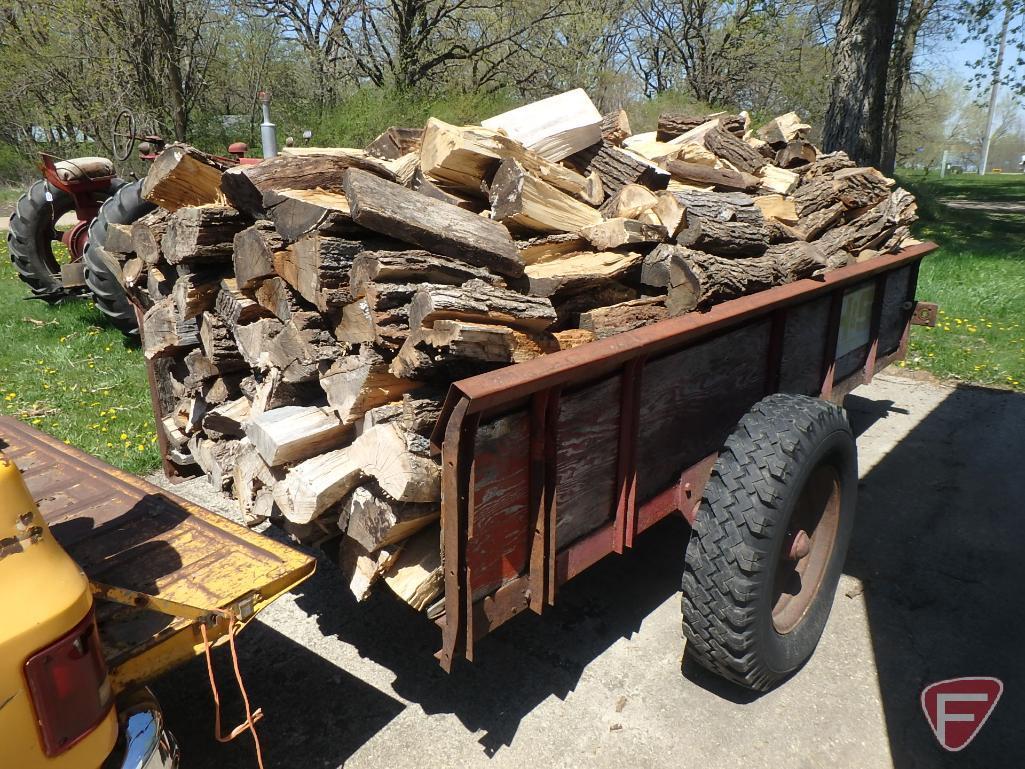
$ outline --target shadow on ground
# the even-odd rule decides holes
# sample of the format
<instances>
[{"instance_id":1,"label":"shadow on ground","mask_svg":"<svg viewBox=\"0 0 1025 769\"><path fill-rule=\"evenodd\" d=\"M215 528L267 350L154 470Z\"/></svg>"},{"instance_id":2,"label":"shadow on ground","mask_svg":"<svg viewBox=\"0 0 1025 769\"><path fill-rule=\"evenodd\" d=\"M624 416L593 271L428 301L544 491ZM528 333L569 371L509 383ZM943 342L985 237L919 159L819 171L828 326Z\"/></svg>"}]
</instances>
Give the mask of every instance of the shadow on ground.
<instances>
[{"instance_id":1,"label":"shadow on ground","mask_svg":"<svg viewBox=\"0 0 1025 769\"><path fill-rule=\"evenodd\" d=\"M1025 395L971 387L957 387L863 478L860 489L858 519L845 571L862 580L893 764L901 769L917 767L992 767L1017 765L1021 758L1008 750L1025 747L1021 723L1025 722L1025 615L1025 520L1023 504L1025 497ZM997 676L1006 684L1003 698L973 743L963 753L943 753L930 732L919 703L920 691L930 683L959 676ZM851 396L847 404L857 432L880 417L883 402Z\"/></svg>"}]
</instances>

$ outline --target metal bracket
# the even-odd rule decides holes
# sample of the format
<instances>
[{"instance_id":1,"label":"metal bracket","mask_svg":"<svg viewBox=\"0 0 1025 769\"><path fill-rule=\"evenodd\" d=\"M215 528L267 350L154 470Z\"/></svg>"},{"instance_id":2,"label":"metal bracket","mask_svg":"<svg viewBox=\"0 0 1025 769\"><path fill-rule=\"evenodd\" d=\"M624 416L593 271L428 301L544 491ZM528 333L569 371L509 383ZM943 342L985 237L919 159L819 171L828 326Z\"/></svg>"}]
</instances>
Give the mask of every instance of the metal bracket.
<instances>
[{"instance_id":1,"label":"metal bracket","mask_svg":"<svg viewBox=\"0 0 1025 769\"><path fill-rule=\"evenodd\" d=\"M938 307L937 303L917 301L912 304L911 302L906 303L904 309L909 310L913 310L910 324L931 327L937 326Z\"/></svg>"},{"instance_id":2,"label":"metal bracket","mask_svg":"<svg viewBox=\"0 0 1025 769\"><path fill-rule=\"evenodd\" d=\"M244 622L255 614L255 605L258 593L252 592L226 609L197 607L133 590L91 581L90 585L94 596L111 602L130 607L155 611L169 616L199 621L209 626L214 626L220 621L227 621L233 617L238 621Z\"/></svg>"}]
</instances>

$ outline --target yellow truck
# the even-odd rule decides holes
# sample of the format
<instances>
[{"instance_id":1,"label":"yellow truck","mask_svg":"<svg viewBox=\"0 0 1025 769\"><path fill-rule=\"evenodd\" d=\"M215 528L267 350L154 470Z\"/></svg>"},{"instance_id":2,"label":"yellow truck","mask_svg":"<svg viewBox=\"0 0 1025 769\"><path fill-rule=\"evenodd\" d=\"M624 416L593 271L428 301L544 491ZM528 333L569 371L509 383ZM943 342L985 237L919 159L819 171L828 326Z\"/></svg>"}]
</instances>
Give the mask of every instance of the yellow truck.
<instances>
[{"instance_id":1,"label":"yellow truck","mask_svg":"<svg viewBox=\"0 0 1025 769\"><path fill-rule=\"evenodd\" d=\"M178 766L178 749L146 684L165 672L219 645L234 642L234 636L265 606L313 573L313 559L116 469L12 419L0 417L0 765L6 769L161 769Z\"/></svg>"}]
</instances>

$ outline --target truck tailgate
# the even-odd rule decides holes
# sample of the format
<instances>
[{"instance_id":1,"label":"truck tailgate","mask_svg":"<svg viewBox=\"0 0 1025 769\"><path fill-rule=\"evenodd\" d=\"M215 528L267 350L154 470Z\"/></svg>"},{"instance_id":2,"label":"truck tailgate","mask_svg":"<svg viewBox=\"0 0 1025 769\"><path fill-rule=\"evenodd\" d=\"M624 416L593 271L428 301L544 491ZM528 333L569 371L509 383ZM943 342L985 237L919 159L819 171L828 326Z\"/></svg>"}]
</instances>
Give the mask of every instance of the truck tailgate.
<instances>
[{"instance_id":1,"label":"truck tailgate","mask_svg":"<svg viewBox=\"0 0 1025 769\"><path fill-rule=\"evenodd\" d=\"M0 450L17 465L55 537L92 581L203 609L241 608L245 619L308 577L316 567L314 559L106 464L13 419L0 416ZM100 630L115 689L120 690L149 680L203 652L199 621L147 609L146 601L131 607L98 598L96 607ZM227 630L227 621L207 625L210 639L222 639Z\"/></svg>"}]
</instances>

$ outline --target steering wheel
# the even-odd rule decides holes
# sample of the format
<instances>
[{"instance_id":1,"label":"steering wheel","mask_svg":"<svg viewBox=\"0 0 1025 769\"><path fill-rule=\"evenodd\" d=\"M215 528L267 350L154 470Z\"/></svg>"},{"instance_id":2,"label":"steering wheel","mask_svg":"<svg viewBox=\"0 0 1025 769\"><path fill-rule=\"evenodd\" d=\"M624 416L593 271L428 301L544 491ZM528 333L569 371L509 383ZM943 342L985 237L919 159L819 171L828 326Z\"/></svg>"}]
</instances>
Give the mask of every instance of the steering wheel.
<instances>
[{"instance_id":1,"label":"steering wheel","mask_svg":"<svg viewBox=\"0 0 1025 769\"><path fill-rule=\"evenodd\" d=\"M128 160L135 146L137 137L136 130L136 118L130 109L123 109L118 114L113 122L111 138L111 145L115 160L122 162Z\"/></svg>"}]
</instances>

